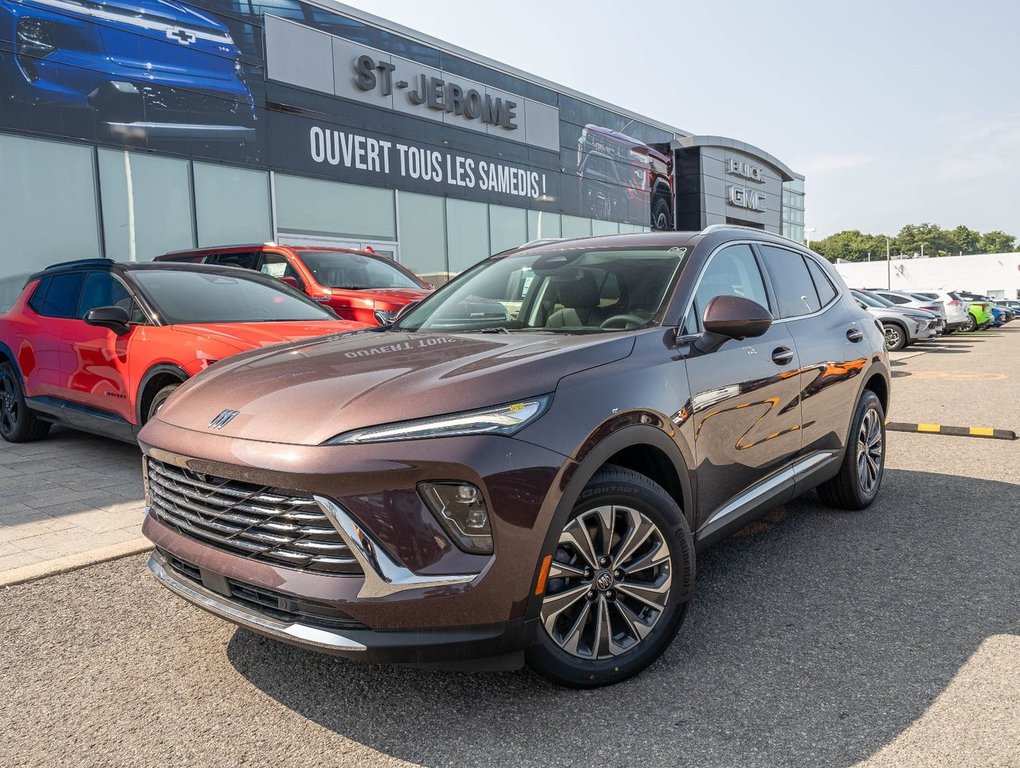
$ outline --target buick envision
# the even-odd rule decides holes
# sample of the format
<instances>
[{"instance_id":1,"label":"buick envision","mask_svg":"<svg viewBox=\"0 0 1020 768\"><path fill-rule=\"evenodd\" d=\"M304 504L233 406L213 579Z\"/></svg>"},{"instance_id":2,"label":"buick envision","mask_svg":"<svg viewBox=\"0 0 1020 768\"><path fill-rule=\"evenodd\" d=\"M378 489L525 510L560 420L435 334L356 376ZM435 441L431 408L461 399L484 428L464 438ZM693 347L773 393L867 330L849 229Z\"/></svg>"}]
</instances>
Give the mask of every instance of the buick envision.
<instances>
[{"instance_id":1,"label":"buick envision","mask_svg":"<svg viewBox=\"0 0 1020 768\"><path fill-rule=\"evenodd\" d=\"M600 686L635 675L663 652L680 626L694 591L697 552L763 513L814 487L827 504L858 511L873 503L882 481L890 374L881 326L853 300L834 268L816 254L780 237L738 227L710 227L702 232L633 234L544 243L499 254L473 266L387 327L333 339L310 340L235 356L183 385L141 432L148 505L143 531L157 547L148 565L159 581L182 597L228 620L278 639L358 660L409 663L529 665L550 680L569 686Z\"/></svg>"}]
</instances>

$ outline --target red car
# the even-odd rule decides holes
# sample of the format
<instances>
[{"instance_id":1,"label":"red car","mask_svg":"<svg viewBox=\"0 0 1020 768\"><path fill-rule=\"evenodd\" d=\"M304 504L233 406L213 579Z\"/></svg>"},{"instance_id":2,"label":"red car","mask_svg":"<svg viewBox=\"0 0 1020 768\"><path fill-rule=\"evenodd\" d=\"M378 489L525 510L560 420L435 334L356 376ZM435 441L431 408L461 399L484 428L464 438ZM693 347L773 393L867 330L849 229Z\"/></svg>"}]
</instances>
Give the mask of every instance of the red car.
<instances>
[{"instance_id":1,"label":"red car","mask_svg":"<svg viewBox=\"0 0 1020 768\"><path fill-rule=\"evenodd\" d=\"M328 305L342 318L374 325L389 325L405 305L422 300L432 292L432 286L393 260L370 252L347 249L264 244L220 247L174 252L157 257L155 261L178 261L235 266L255 270L279 279L300 290L316 301Z\"/></svg>"},{"instance_id":2,"label":"red car","mask_svg":"<svg viewBox=\"0 0 1020 768\"><path fill-rule=\"evenodd\" d=\"M271 344L365 328L365 324L339 320L333 313L275 280L234 268L184 264L119 264L106 259L88 259L55 265L31 277L9 310L0 315L0 436L12 443L44 437L52 422L132 442L137 432L180 384L224 357Z\"/></svg>"}]
</instances>

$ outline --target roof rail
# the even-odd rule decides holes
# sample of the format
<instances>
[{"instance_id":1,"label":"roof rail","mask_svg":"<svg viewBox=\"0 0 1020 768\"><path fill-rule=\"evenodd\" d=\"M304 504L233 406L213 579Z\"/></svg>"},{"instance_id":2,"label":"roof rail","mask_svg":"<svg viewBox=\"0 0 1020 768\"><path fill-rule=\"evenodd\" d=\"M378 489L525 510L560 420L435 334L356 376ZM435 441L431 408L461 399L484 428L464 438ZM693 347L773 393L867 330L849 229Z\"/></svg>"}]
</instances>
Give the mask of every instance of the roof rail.
<instances>
[{"instance_id":1,"label":"roof rail","mask_svg":"<svg viewBox=\"0 0 1020 768\"><path fill-rule=\"evenodd\" d=\"M700 234L706 234L717 231L734 229L736 230L749 231L774 237L789 241L805 248L803 243L786 236L755 227L733 224L712 224L701 230Z\"/></svg>"},{"instance_id":2,"label":"roof rail","mask_svg":"<svg viewBox=\"0 0 1020 768\"><path fill-rule=\"evenodd\" d=\"M106 266L114 264L114 260L107 258L87 258L62 262L50 265L44 268L44 271L71 266L85 266L89 265Z\"/></svg>"}]
</instances>

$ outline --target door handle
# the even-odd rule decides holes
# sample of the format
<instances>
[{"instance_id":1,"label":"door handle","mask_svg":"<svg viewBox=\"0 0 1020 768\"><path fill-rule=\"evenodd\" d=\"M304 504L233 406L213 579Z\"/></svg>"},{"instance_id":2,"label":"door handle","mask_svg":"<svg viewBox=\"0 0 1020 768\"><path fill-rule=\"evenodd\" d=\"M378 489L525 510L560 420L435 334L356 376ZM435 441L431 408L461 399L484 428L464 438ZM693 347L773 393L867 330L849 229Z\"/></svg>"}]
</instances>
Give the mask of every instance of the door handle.
<instances>
[{"instance_id":1,"label":"door handle","mask_svg":"<svg viewBox=\"0 0 1020 768\"><path fill-rule=\"evenodd\" d=\"M851 342L856 343L861 341L864 337L864 333L860 330L852 327L846 331L846 338Z\"/></svg>"},{"instance_id":2,"label":"door handle","mask_svg":"<svg viewBox=\"0 0 1020 768\"><path fill-rule=\"evenodd\" d=\"M794 357L794 353L791 349L781 346L772 351L772 361L778 365L785 365L792 361Z\"/></svg>"}]
</instances>

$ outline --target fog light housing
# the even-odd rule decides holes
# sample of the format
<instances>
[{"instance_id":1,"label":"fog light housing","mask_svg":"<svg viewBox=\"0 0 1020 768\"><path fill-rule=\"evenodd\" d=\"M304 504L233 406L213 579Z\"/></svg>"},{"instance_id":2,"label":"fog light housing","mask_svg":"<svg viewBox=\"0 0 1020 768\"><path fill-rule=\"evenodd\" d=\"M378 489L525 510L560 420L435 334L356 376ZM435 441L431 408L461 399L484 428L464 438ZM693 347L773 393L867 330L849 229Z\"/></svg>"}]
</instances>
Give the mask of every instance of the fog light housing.
<instances>
[{"instance_id":1,"label":"fog light housing","mask_svg":"<svg viewBox=\"0 0 1020 768\"><path fill-rule=\"evenodd\" d=\"M449 482L424 482L417 485L419 494L455 544L464 552L483 555L492 554L493 546L489 516L482 492L471 483Z\"/></svg>"}]
</instances>

